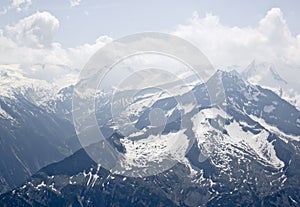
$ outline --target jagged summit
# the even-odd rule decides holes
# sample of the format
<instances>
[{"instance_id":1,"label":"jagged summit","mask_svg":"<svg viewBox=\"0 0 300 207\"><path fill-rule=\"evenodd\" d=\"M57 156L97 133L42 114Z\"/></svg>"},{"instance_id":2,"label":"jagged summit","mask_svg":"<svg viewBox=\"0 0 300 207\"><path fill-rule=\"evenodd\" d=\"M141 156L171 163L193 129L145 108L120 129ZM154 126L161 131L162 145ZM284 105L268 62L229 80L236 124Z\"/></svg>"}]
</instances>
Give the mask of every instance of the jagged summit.
<instances>
[{"instance_id":1,"label":"jagged summit","mask_svg":"<svg viewBox=\"0 0 300 207\"><path fill-rule=\"evenodd\" d=\"M262 62L258 62L254 60L241 72L242 77L246 80L252 84L261 86L269 89L273 91L278 95L288 101L294 105L299 109L300 107L300 89L298 81L296 76L292 74L297 74L297 71L299 71L299 68L295 68L288 65L277 65L273 63Z\"/></svg>"}]
</instances>

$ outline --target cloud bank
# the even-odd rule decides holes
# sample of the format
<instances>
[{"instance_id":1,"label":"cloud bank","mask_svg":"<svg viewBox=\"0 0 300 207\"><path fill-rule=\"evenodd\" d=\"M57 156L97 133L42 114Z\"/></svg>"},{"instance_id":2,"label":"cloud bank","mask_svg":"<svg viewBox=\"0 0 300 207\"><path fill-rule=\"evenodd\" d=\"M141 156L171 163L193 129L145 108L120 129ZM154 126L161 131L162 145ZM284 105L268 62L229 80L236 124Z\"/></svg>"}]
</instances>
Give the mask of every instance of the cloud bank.
<instances>
[{"instance_id":1,"label":"cloud bank","mask_svg":"<svg viewBox=\"0 0 300 207\"><path fill-rule=\"evenodd\" d=\"M221 23L220 19L216 16L209 14L200 19L196 11L187 24L179 25L172 33L190 41L200 48L212 62L216 66L221 66L240 65L244 66L248 64L253 60L271 62L281 64L287 64L299 67L300 65L300 34L293 36L290 31L281 11L279 8L274 8L269 11L263 19L261 19L257 27L233 27L227 26Z\"/></svg>"}]
</instances>

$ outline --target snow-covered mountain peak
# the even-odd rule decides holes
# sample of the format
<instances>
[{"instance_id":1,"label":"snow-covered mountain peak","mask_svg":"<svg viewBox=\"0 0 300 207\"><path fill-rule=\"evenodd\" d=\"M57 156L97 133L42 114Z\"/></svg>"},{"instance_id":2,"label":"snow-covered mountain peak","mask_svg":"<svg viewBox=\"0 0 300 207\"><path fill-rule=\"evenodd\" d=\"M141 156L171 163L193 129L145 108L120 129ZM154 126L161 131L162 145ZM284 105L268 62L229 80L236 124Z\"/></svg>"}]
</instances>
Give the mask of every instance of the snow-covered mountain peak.
<instances>
[{"instance_id":1,"label":"snow-covered mountain peak","mask_svg":"<svg viewBox=\"0 0 300 207\"><path fill-rule=\"evenodd\" d=\"M274 64L265 62L258 62L254 60L254 61L251 62L242 73L242 76L246 79L252 83L263 81L267 82L271 84L278 84L280 81L281 83L282 84L287 84L287 81L283 79L279 73L278 74L277 68Z\"/></svg>"},{"instance_id":2,"label":"snow-covered mountain peak","mask_svg":"<svg viewBox=\"0 0 300 207\"><path fill-rule=\"evenodd\" d=\"M61 86L56 83L51 83L45 80L43 80L32 77L27 76L23 69L20 65L0 65L0 96L16 100L18 96L21 96L30 102L38 106L44 104L50 100L55 98L57 96L57 92L60 90Z\"/></svg>"},{"instance_id":3,"label":"snow-covered mountain peak","mask_svg":"<svg viewBox=\"0 0 300 207\"><path fill-rule=\"evenodd\" d=\"M300 73L300 69L292 67L288 65L277 64L273 63L262 62L258 62L254 60L241 72L242 77L246 80L252 84L261 86L269 89L273 91L278 95L288 101L299 109L300 109L300 90L298 77Z\"/></svg>"}]
</instances>

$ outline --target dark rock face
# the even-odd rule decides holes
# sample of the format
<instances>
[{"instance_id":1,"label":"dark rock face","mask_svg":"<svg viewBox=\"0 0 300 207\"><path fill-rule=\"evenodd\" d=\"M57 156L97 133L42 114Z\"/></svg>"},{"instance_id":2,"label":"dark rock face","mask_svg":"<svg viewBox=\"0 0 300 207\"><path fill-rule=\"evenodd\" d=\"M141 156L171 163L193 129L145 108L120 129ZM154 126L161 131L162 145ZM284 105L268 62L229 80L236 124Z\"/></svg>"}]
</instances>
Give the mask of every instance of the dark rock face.
<instances>
[{"instance_id":1,"label":"dark rock face","mask_svg":"<svg viewBox=\"0 0 300 207\"><path fill-rule=\"evenodd\" d=\"M226 93L226 110L224 111L211 105L209 100L207 91L204 84L197 86L193 90L198 102L198 110L192 111L188 116L205 114L214 110L214 116L205 116L196 127L199 127L194 134L196 140L187 155L172 168L160 174L143 178L126 177L112 174L93 161L82 148L66 159L43 168L24 183L17 188L0 196L0 206L7 206L167 206L300 206L300 144L299 140L300 132L300 112L293 106L279 97L271 91L245 83L236 73L219 72L212 78L221 78ZM178 132L178 124L181 120L173 98L161 100L154 105L166 110L174 109L169 122L163 132L165 134ZM120 152L126 153L120 141L123 137L111 132L106 137L113 137L111 144L116 146ZM139 115L137 124L140 129L148 126L147 109ZM206 151L210 152L206 159L201 159L202 154ZM108 124L104 129L110 129ZM100 107L99 111L106 111ZM109 116L104 117L109 121ZM204 137L207 141L203 142Z\"/></svg>"}]
</instances>

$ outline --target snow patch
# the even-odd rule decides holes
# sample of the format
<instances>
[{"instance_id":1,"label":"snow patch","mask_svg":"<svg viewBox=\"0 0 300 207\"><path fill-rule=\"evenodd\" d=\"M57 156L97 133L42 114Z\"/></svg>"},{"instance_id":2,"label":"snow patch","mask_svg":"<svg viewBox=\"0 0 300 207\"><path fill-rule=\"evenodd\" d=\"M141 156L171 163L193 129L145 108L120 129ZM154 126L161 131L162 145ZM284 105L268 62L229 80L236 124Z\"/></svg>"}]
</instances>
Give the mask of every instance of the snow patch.
<instances>
[{"instance_id":1,"label":"snow patch","mask_svg":"<svg viewBox=\"0 0 300 207\"><path fill-rule=\"evenodd\" d=\"M124 155L124 167L129 170L133 167L138 167L140 168L147 167L149 163L153 162L157 163L161 163L165 159L169 159L170 156L176 160L180 159L185 156L185 153L188 146L188 137L184 134L185 130L180 130L179 132L173 133L157 135L150 135L145 139L133 140L129 137L122 139L121 138L121 142L126 149L126 153Z\"/></svg>"},{"instance_id":2,"label":"snow patch","mask_svg":"<svg viewBox=\"0 0 300 207\"><path fill-rule=\"evenodd\" d=\"M225 140L230 142L234 141L234 144L239 144L243 145L244 144L255 154L265 162L277 168L282 168L285 164L276 156L276 152L273 145L267 140L269 135L271 135L266 130L262 130L261 132L257 134L253 134L249 131L245 132L238 123L234 121L234 122L229 125L226 125L225 128L227 130L229 138Z\"/></svg>"}]
</instances>

